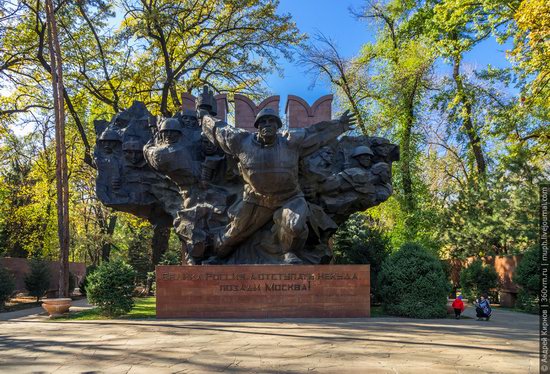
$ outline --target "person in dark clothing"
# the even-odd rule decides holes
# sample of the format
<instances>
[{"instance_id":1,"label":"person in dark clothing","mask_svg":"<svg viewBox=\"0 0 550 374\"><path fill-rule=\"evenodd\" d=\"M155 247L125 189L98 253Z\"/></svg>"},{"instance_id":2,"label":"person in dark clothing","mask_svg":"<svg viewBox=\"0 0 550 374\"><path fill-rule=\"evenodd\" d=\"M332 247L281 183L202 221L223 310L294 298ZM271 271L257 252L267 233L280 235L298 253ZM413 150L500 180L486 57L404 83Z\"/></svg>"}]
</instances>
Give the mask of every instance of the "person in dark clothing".
<instances>
[{"instance_id":1,"label":"person in dark clothing","mask_svg":"<svg viewBox=\"0 0 550 374\"><path fill-rule=\"evenodd\" d=\"M478 300L477 298L475 302L477 321L482 320L484 317L488 321L490 318L492 312L487 295L482 295Z\"/></svg>"}]
</instances>

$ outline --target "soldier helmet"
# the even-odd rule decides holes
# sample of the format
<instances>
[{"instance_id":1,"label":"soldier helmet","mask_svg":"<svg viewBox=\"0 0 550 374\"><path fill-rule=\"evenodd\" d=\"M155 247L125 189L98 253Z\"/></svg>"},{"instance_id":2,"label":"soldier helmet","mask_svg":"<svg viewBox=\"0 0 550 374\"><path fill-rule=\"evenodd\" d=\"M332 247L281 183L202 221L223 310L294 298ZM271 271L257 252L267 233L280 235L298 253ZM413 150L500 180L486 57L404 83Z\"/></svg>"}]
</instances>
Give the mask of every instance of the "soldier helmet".
<instances>
[{"instance_id":1,"label":"soldier helmet","mask_svg":"<svg viewBox=\"0 0 550 374\"><path fill-rule=\"evenodd\" d=\"M161 124L159 129L161 132L167 130L178 131L181 133L183 133L180 122L177 119L173 118L166 118Z\"/></svg>"},{"instance_id":2,"label":"soldier helmet","mask_svg":"<svg viewBox=\"0 0 550 374\"><path fill-rule=\"evenodd\" d=\"M254 124L254 128L258 128L258 124L261 118L266 117L273 117L277 120L278 128L282 128L282 122L279 116L275 110L271 108L265 108L260 111L256 117Z\"/></svg>"},{"instance_id":3,"label":"soldier helmet","mask_svg":"<svg viewBox=\"0 0 550 374\"><path fill-rule=\"evenodd\" d=\"M353 157L358 157L356 156L367 154L371 156L374 156L374 154L370 147L366 146L362 145L364 146L359 146L354 149L351 155Z\"/></svg>"},{"instance_id":4,"label":"soldier helmet","mask_svg":"<svg viewBox=\"0 0 550 374\"><path fill-rule=\"evenodd\" d=\"M134 140L130 140L123 143L122 148L123 151L142 151L143 149L143 145L140 141Z\"/></svg>"},{"instance_id":5,"label":"soldier helmet","mask_svg":"<svg viewBox=\"0 0 550 374\"><path fill-rule=\"evenodd\" d=\"M121 142L121 137L119 133L115 130L111 128L108 128L102 132L99 137L98 140L105 141L117 141Z\"/></svg>"},{"instance_id":6,"label":"soldier helmet","mask_svg":"<svg viewBox=\"0 0 550 374\"><path fill-rule=\"evenodd\" d=\"M197 118L197 112L198 111L189 109L186 109L182 110L181 113L180 113L183 118L185 116L190 117Z\"/></svg>"}]
</instances>

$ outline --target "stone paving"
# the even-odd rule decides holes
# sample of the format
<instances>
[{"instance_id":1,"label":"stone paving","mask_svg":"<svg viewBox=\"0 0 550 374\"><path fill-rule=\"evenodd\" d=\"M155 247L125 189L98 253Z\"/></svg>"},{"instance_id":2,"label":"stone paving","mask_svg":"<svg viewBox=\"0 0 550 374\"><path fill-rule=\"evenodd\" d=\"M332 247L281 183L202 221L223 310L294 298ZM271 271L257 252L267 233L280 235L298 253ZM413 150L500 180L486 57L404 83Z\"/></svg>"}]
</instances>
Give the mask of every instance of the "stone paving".
<instances>
[{"instance_id":1,"label":"stone paving","mask_svg":"<svg viewBox=\"0 0 550 374\"><path fill-rule=\"evenodd\" d=\"M17 315L0 322L0 373L54 372L59 373L209 373L217 372L278 373L533 373L539 373L538 350L538 316L495 309L493 319L487 322L468 319L418 320L395 318L349 319L322 320L318 319L213 321L209 320L146 320L76 321L55 322L42 315L32 315L38 310L27 312L27 316ZM472 317L473 311L470 307L465 314Z\"/></svg>"}]
</instances>

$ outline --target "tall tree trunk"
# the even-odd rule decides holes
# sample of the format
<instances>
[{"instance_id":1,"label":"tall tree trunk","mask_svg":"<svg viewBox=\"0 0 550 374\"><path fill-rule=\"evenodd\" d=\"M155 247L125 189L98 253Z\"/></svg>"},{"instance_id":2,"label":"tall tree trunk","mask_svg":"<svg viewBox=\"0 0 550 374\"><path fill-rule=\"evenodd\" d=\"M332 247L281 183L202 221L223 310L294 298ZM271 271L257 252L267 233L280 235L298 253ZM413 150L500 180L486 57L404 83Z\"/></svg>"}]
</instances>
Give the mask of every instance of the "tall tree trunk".
<instances>
[{"instance_id":1,"label":"tall tree trunk","mask_svg":"<svg viewBox=\"0 0 550 374\"><path fill-rule=\"evenodd\" d=\"M112 237L114 230L116 226L117 217L114 213L109 216L108 224L104 225L108 222L104 222L102 229L107 236ZM101 256L103 262L108 262L110 258L111 244L109 241L104 241L101 250Z\"/></svg>"},{"instance_id":2,"label":"tall tree trunk","mask_svg":"<svg viewBox=\"0 0 550 374\"><path fill-rule=\"evenodd\" d=\"M46 0L46 11L48 22L49 46L55 115L56 155L57 204L58 220L58 233L60 248L60 260L59 297L69 297L69 213L68 206L69 202L68 183L68 174L65 141L65 120L63 90L62 67L62 59L59 42L57 36L57 27L54 15L54 9L52 0Z\"/></svg>"},{"instance_id":3,"label":"tall tree trunk","mask_svg":"<svg viewBox=\"0 0 550 374\"><path fill-rule=\"evenodd\" d=\"M154 231L152 241L152 262L153 266L158 265L162 257L167 250L169 245L170 227L162 227L158 225L154 227Z\"/></svg>"},{"instance_id":4,"label":"tall tree trunk","mask_svg":"<svg viewBox=\"0 0 550 374\"><path fill-rule=\"evenodd\" d=\"M407 213L412 213L415 207L415 202L413 190L413 184L411 168L412 158L412 146L411 142L414 117L412 113L412 106L408 108L409 112L405 120L402 137L400 166L402 177L402 186L405 203L404 207L405 207Z\"/></svg>"},{"instance_id":5,"label":"tall tree trunk","mask_svg":"<svg viewBox=\"0 0 550 374\"><path fill-rule=\"evenodd\" d=\"M459 101L464 109L462 116L464 129L468 137L470 146L475 158L479 179L484 181L486 174L486 163L481 144L481 140L473 124L472 111L472 105L466 94L462 77L460 74L460 67L461 57L456 55L453 59L453 78L455 82Z\"/></svg>"}]
</instances>

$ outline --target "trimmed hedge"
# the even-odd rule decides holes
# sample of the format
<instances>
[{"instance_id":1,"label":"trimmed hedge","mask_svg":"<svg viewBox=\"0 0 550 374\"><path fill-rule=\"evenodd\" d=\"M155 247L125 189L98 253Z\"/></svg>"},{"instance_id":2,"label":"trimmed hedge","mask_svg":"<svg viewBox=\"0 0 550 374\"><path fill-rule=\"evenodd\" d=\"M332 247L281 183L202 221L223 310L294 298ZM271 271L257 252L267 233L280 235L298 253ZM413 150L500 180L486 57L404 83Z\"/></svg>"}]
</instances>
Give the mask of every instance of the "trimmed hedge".
<instances>
[{"instance_id":1,"label":"trimmed hedge","mask_svg":"<svg viewBox=\"0 0 550 374\"><path fill-rule=\"evenodd\" d=\"M447 296L450 290L450 284L445 275L439 259L418 244L409 243L403 245L400 249L389 257L382 265L378 278L378 284L385 312L392 315L414 318L445 318L447 313Z\"/></svg>"},{"instance_id":2,"label":"trimmed hedge","mask_svg":"<svg viewBox=\"0 0 550 374\"><path fill-rule=\"evenodd\" d=\"M93 273L88 276L88 284L86 289L89 302L97 306L102 314L110 316L118 316L129 312L133 306L133 297L135 272L131 266L121 261L103 262Z\"/></svg>"}]
</instances>

